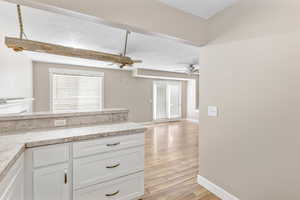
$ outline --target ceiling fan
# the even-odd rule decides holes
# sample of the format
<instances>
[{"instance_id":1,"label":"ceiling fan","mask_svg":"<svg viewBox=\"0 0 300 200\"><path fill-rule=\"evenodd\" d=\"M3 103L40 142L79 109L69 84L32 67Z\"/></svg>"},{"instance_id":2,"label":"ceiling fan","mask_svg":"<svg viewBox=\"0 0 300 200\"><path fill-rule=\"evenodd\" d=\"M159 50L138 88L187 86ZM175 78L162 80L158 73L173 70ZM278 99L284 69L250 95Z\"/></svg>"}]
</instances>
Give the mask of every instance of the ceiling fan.
<instances>
[{"instance_id":1,"label":"ceiling fan","mask_svg":"<svg viewBox=\"0 0 300 200\"><path fill-rule=\"evenodd\" d=\"M186 73L191 75L195 74L199 74L199 65L197 64L183 64L182 63L183 67L182 69L174 69L173 71L182 73Z\"/></svg>"}]
</instances>

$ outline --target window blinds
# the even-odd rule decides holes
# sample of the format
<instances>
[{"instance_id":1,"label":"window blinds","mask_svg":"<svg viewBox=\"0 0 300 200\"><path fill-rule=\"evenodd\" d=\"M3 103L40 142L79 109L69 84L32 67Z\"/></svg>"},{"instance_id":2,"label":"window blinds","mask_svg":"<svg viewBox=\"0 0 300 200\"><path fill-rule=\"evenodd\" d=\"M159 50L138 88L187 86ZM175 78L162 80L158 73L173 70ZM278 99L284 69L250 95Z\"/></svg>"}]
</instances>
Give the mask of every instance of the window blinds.
<instances>
[{"instance_id":1,"label":"window blinds","mask_svg":"<svg viewBox=\"0 0 300 200\"><path fill-rule=\"evenodd\" d=\"M82 75L74 74L70 73L70 74L65 73L61 74L57 73L52 73L52 111L67 111L98 110L102 109L103 103L102 101L103 97L102 98L103 76L94 76L86 74Z\"/></svg>"}]
</instances>

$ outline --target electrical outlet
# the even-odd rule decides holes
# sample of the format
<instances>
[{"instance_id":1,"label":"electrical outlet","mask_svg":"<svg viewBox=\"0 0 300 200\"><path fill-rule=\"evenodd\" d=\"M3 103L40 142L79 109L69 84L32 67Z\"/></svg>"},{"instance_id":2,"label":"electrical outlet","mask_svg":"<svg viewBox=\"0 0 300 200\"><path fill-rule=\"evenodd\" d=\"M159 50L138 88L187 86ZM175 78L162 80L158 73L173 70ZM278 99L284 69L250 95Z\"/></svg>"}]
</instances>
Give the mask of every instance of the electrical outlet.
<instances>
[{"instance_id":1,"label":"electrical outlet","mask_svg":"<svg viewBox=\"0 0 300 200\"><path fill-rule=\"evenodd\" d=\"M55 127L59 127L66 126L66 120L64 119L60 119L62 120L56 120L54 121L54 125Z\"/></svg>"}]
</instances>

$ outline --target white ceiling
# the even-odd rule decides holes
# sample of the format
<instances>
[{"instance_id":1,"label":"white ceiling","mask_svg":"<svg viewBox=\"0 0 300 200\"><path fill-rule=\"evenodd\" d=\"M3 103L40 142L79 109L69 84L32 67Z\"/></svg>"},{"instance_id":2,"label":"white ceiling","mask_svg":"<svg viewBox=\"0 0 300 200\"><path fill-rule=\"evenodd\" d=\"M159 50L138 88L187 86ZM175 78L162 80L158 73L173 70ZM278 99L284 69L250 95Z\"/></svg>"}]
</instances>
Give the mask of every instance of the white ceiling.
<instances>
[{"instance_id":1,"label":"white ceiling","mask_svg":"<svg viewBox=\"0 0 300 200\"><path fill-rule=\"evenodd\" d=\"M184 11L203 18L207 19L213 16L219 12L235 3L238 0L159 0L162 2L168 5Z\"/></svg>"},{"instance_id":2,"label":"white ceiling","mask_svg":"<svg viewBox=\"0 0 300 200\"><path fill-rule=\"evenodd\" d=\"M79 48L102 51L117 54L121 53L125 37L125 30L114 28L108 26L80 20L76 18L57 14L35 9L26 7L22 7L25 32L29 39ZM199 50L199 47L188 45L169 39L135 33L130 33L127 54L134 59L143 60L143 63L134 65L140 68L155 69L171 71L184 70L186 66L184 64L192 64L197 63ZM18 37L18 27L16 9L16 5L6 2L0 1L0 13L1 35ZM110 67L108 63L82 59L50 55L38 53L33 53L25 52L33 60L43 61L47 62L65 63L98 67Z\"/></svg>"}]
</instances>

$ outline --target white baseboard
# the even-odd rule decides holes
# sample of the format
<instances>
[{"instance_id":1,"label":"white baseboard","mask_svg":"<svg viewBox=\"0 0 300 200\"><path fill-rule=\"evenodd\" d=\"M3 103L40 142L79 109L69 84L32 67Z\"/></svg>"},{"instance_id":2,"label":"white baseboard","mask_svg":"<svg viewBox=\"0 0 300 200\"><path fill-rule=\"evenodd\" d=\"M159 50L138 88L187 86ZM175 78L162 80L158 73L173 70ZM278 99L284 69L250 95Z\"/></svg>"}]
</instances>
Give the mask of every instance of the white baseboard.
<instances>
[{"instance_id":1,"label":"white baseboard","mask_svg":"<svg viewBox=\"0 0 300 200\"><path fill-rule=\"evenodd\" d=\"M136 122L139 124L144 126L149 125L155 124L154 123L154 121L149 121L145 122Z\"/></svg>"},{"instance_id":2,"label":"white baseboard","mask_svg":"<svg viewBox=\"0 0 300 200\"><path fill-rule=\"evenodd\" d=\"M162 120L158 120L143 122L136 122L138 123L145 126L148 125L152 125L164 123L173 122L179 122L185 119L177 118L179 119L170 119Z\"/></svg>"},{"instance_id":3,"label":"white baseboard","mask_svg":"<svg viewBox=\"0 0 300 200\"><path fill-rule=\"evenodd\" d=\"M184 120L196 123L199 123L199 120L195 119L191 119L187 118Z\"/></svg>"},{"instance_id":4,"label":"white baseboard","mask_svg":"<svg viewBox=\"0 0 300 200\"><path fill-rule=\"evenodd\" d=\"M218 197L223 200L239 200L238 198L224 190L224 189L216 185L205 178L199 175L198 174L197 179L198 184L199 184Z\"/></svg>"}]
</instances>

